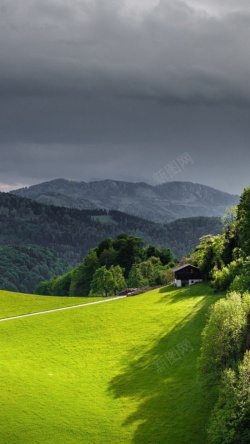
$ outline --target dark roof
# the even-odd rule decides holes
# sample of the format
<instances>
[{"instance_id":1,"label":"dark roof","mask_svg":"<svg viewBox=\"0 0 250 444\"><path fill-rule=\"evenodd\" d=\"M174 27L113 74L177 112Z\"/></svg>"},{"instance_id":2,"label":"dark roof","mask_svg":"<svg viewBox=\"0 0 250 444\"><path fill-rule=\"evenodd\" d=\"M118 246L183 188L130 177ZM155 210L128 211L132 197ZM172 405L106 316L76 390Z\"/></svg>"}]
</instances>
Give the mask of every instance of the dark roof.
<instances>
[{"instance_id":1,"label":"dark roof","mask_svg":"<svg viewBox=\"0 0 250 444\"><path fill-rule=\"evenodd\" d=\"M189 264L185 264L185 265L179 267L173 270L173 272L175 272L179 271L188 267L191 267L197 270L199 270L199 268L193 265Z\"/></svg>"}]
</instances>

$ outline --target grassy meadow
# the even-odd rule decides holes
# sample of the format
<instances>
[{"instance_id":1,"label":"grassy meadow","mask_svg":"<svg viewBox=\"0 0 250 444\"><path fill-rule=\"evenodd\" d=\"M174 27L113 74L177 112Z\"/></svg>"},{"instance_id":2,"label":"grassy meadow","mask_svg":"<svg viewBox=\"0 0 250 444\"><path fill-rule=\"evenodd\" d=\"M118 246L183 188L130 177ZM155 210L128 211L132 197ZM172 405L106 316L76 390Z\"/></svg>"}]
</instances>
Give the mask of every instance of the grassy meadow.
<instances>
[{"instance_id":1,"label":"grassy meadow","mask_svg":"<svg viewBox=\"0 0 250 444\"><path fill-rule=\"evenodd\" d=\"M18 316L24 314L32 313L60 308L77 305L83 304L91 302L95 302L104 299L100 297L90 297L86 298L74 297L41 296L17 293L5 291L0 291L0 319L14 316Z\"/></svg>"},{"instance_id":2,"label":"grassy meadow","mask_svg":"<svg viewBox=\"0 0 250 444\"><path fill-rule=\"evenodd\" d=\"M205 430L213 398L212 393L206 395L197 375L196 362L201 342L201 331L204 326L208 309L221 295L214 295L208 285L200 284L189 288L177 289L173 287L160 288L139 296L117 300L113 302L20 319L15 319L0 323L1 358L0 363L0 442L11 444L53 444L66 443L107 444L111 443L160 444L206 444ZM90 302L91 298L69 298L34 296L0 292L0 318L42 310Z\"/></svg>"}]
</instances>

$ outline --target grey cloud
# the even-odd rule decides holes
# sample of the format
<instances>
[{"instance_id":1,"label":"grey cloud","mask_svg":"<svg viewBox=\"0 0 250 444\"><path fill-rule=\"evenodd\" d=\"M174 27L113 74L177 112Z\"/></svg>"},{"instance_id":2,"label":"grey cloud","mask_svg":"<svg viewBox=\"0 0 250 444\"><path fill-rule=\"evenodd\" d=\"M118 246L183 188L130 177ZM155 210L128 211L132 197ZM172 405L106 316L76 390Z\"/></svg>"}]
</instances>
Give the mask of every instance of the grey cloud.
<instances>
[{"instance_id":1,"label":"grey cloud","mask_svg":"<svg viewBox=\"0 0 250 444\"><path fill-rule=\"evenodd\" d=\"M140 20L125 17L113 2L55 2L47 0L46 2L19 2L15 8L12 2L11 14L6 13L0 36L3 43L1 70L1 92L5 94L16 85L16 92L34 95L41 94L76 92L80 93L105 90L115 94L139 94L143 97L152 98L164 97L184 101L199 98L199 100L217 102L239 99L248 101L250 97L249 80L250 64L246 42L250 35L250 14L236 13L219 18L203 15L186 3L169 0L162 1Z\"/></svg>"},{"instance_id":2,"label":"grey cloud","mask_svg":"<svg viewBox=\"0 0 250 444\"><path fill-rule=\"evenodd\" d=\"M200 182L233 192L240 192L244 186L248 186L249 176L249 115L244 109L232 108L213 108L212 113L209 107L181 107L161 108L157 105L141 108L139 103L134 102L132 107L118 109L114 103L112 113L104 119L105 109L100 109L99 119L94 113L84 119L74 113L73 118L59 116L57 124L54 116L49 114L47 122L42 119L42 124L25 128L23 134L19 134L12 143L1 143L0 182L14 179L20 182L34 183L57 177L81 180L103 179L109 177L124 180L132 180L153 182L153 175L173 161L184 152L188 151L195 163L182 171L173 179ZM26 138L22 144L17 140ZM52 118L54 123L49 126Z\"/></svg>"},{"instance_id":3,"label":"grey cloud","mask_svg":"<svg viewBox=\"0 0 250 444\"><path fill-rule=\"evenodd\" d=\"M141 2L134 0L118 1L80 0L0 0L0 157L0 184L28 184L59 177L82 180L90 180L109 177L152 182L152 175L187 150L194 160L194 165L182 171L175 179L201 182L237 193L248 184L250 131L249 126L249 108L250 100L248 43L250 35L250 5L244 1L188 0L184 1L170 0Z\"/></svg>"},{"instance_id":4,"label":"grey cloud","mask_svg":"<svg viewBox=\"0 0 250 444\"><path fill-rule=\"evenodd\" d=\"M233 0L227 0L226 2L215 0L185 0L189 5L199 11L203 11L210 16L218 16L231 14L240 11L245 12L249 12L250 6L248 0L239 0L236 2Z\"/></svg>"}]
</instances>

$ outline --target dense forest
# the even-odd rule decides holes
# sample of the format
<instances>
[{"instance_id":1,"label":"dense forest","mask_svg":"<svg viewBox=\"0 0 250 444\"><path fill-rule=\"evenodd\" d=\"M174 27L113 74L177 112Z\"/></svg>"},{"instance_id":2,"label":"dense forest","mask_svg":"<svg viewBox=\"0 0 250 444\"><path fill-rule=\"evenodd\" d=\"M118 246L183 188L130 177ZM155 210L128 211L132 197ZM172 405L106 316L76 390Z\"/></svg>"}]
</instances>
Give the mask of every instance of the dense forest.
<instances>
[{"instance_id":1,"label":"dense forest","mask_svg":"<svg viewBox=\"0 0 250 444\"><path fill-rule=\"evenodd\" d=\"M180 259L188 253L190 253L199 243L201 238L205 235L216 235L222 232L223 225L220 218L215 218L207 217L199 216L201 217L189 218L177 219L177 220L168 224L164 225L167 231L168 245L171 250L175 253L176 257Z\"/></svg>"},{"instance_id":2,"label":"dense forest","mask_svg":"<svg viewBox=\"0 0 250 444\"><path fill-rule=\"evenodd\" d=\"M0 288L4 290L15 291L26 293L34 293L35 289L39 282L49 279L53 276L60 275L68 270L68 264L54 252L48 249L37 246L25 246L21 245L17 246L8 246L0 246Z\"/></svg>"},{"instance_id":3,"label":"dense forest","mask_svg":"<svg viewBox=\"0 0 250 444\"><path fill-rule=\"evenodd\" d=\"M142 236L146 243L155 243L162 246L166 244L167 240L167 231L163 226L132 216L114 211L107 212L106 210L81 210L43 205L27 199L8 194L0 193L0 244L35 244L52 249L58 253L66 260L68 264L73 266L81 262L90 248L96 246L100 240L108 236L114 237L121 232L126 232Z\"/></svg>"},{"instance_id":4,"label":"dense forest","mask_svg":"<svg viewBox=\"0 0 250 444\"><path fill-rule=\"evenodd\" d=\"M5 193L0 193L0 245L21 245L34 244L51 249L56 252L71 266L81 263L90 248L94 247L103 239L107 237L115 238L119 233L124 232L142 237L145 243L163 247L169 247L178 258L186 254L197 245L201 236L207 234L218 234L221 230L220 219L202 217L179 220L165 226L117 211L95 210L80 210L46 205L24 198Z\"/></svg>"}]
</instances>

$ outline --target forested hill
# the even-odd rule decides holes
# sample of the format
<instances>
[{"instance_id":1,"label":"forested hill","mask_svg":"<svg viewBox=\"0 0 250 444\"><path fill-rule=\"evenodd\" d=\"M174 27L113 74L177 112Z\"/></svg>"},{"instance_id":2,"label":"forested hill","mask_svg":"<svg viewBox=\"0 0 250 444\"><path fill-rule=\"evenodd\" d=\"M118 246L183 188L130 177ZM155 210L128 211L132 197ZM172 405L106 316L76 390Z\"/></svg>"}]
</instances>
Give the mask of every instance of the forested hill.
<instances>
[{"instance_id":1,"label":"forested hill","mask_svg":"<svg viewBox=\"0 0 250 444\"><path fill-rule=\"evenodd\" d=\"M94 210L80 210L44 205L28 199L22 198L6 193L0 193L0 245L10 244L23 245L31 244L49 248L56 252L71 266L80 263L89 249L97 245L105 237L116 237L119 233L124 232L142 237L146 243L170 248L178 258L187 253L199 243L199 238L207 233L216 234L221 231L221 224L219 219L213 218L198 218L176 221L168 225L163 226L143 219L116 211Z\"/></svg>"},{"instance_id":2,"label":"forested hill","mask_svg":"<svg viewBox=\"0 0 250 444\"><path fill-rule=\"evenodd\" d=\"M220 217L225 211L228 206L233 206L237 204L239 200L239 196L229 194L204 185L187 182L169 182L159 185L154 186L146 183L133 183L114 180L107 180L91 182L89 183L72 181L61 179L54 180L14 191L12 193L22 197L26 197L47 204L82 209L89 209L98 208L113 209L124 212L149 220L159 223L166 223L181 218L204 216L209 217Z\"/></svg>"},{"instance_id":3,"label":"forested hill","mask_svg":"<svg viewBox=\"0 0 250 444\"><path fill-rule=\"evenodd\" d=\"M33 293L37 285L42 281L50 279L55 276L58 276L66 272L69 268L66 262L62 259L53 251L39 246L11 245L2 245L0 248L0 290L17 291L24 293Z\"/></svg>"},{"instance_id":4,"label":"forested hill","mask_svg":"<svg viewBox=\"0 0 250 444\"><path fill-rule=\"evenodd\" d=\"M210 234L214 235L215 233L220 234L222 230L222 223L220 218L204 217L194 217L192 218L185 218L176 220L165 225L167 232L167 236L169 240L169 248L176 254L177 258L181 258L192 251L199 243L201 238L206 235Z\"/></svg>"}]
</instances>

